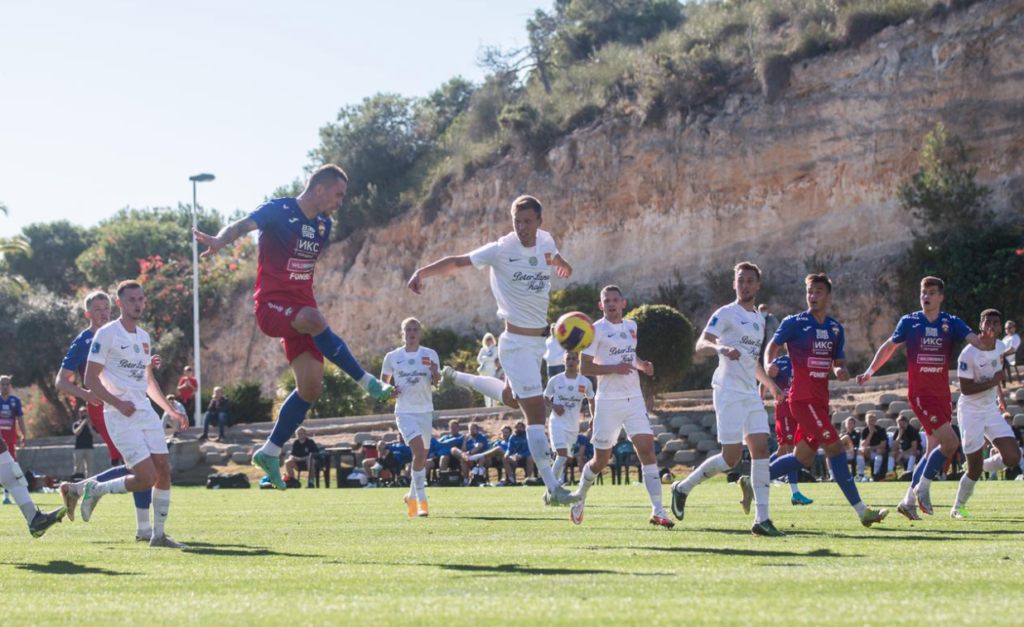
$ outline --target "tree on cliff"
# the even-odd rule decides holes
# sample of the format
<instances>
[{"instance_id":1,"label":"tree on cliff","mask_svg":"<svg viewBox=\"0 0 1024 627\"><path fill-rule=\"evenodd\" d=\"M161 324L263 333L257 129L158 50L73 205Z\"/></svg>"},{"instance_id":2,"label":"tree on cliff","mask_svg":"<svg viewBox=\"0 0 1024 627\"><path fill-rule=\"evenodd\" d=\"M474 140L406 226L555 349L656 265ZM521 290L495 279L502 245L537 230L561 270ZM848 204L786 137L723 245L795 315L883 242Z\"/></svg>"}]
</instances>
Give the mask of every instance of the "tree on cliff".
<instances>
[{"instance_id":1,"label":"tree on cliff","mask_svg":"<svg viewBox=\"0 0 1024 627\"><path fill-rule=\"evenodd\" d=\"M650 402L654 395L671 389L678 384L689 370L692 364L695 345L694 330L690 321L676 309L665 305L655 305L645 304L629 312L625 317L637 322L637 355L643 359L652 362L654 366L654 377L641 376L640 380L645 398Z\"/></svg>"}]
</instances>

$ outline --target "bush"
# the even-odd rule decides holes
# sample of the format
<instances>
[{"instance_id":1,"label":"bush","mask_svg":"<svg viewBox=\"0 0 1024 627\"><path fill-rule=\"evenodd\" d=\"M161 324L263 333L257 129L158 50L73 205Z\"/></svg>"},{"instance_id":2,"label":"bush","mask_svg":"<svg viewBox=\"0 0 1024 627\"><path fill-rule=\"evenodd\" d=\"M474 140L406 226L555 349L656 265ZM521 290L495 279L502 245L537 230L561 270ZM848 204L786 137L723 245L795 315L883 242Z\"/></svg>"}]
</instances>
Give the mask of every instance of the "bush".
<instances>
[{"instance_id":1,"label":"bush","mask_svg":"<svg viewBox=\"0 0 1024 627\"><path fill-rule=\"evenodd\" d=\"M783 54L774 54L767 57L760 62L758 68L758 75L765 98L768 103L775 103L782 91L789 85L791 73L791 62L788 56Z\"/></svg>"},{"instance_id":2,"label":"bush","mask_svg":"<svg viewBox=\"0 0 1024 627\"><path fill-rule=\"evenodd\" d=\"M455 386L443 392L433 392L432 397L435 411L455 409L473 408L477 405L474 393L470 390L461 386Z\"/></svg>"},{"instance_id":3,"label":"bush","mask_svg":"<svg viewBox=\"0 0 1024 627\"><path fill-rule=\"evenodd\" d=\"M560 290L553 290L550 295L549 312L549 319L553 322L566 313L577 311L587 314L593 320L597 320L602 315L598 307L600 299L600 288L594 284L577 284L573 283Z\"/></svg>"},{"instance_id":4,"label":"bush","mask_svg":"<svg viewBox=\"0 0 1024 627\"><path fill-rule=\"evenodd\" d=\"M365 391L350 377L333 364L326 362L325 367L322 393L310 410L309 417L314 418L328 418L364 415L368 413L367 397ZM281 380L281 389L278 395L280 400L284 400L296 387L294 373L289 369L283 376Z\"/></svg>"},{"instance_id":5,"label":"bush","mask_svg":"<svg viewBox=\"0 0 1024 627\"><path fill-rule=\"evenodd\" d=\"M626 318L636 321L638 330L637 356L654 364L654 377L640 376L641 385L646 398L675 387L690 369L692 364L695 344L693 326L687 318L674 308L663 305L652 305L646 304L628 313Z\"/></svg>"},{"instance_id":6,"label":"bush","mask_svg":"<svg viewBox=\"0 0 1024 627\"><path fill-rule=\"evenodd\" d=\"M271 421L273 406L273 400L263 396L260 383L256 381L241 381L225 388L225 397L232 403L232 412L231 419L237 424L257 423Z\"/></svg>"}]
</instances>

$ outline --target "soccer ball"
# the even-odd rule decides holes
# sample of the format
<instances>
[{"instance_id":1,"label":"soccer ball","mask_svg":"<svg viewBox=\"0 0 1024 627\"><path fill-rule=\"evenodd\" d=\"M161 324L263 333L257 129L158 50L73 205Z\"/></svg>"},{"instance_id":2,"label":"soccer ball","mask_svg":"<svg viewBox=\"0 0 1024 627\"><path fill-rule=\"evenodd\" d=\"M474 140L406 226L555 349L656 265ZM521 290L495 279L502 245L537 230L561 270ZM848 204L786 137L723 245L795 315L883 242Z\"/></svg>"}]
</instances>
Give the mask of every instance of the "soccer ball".
<instances>
[{"instance_id":1,"label":"soccer ball","mask_svg":"<svg viewBox=\"0 0 1024 627\"><path fill-rule=\"evenodd\" d=\"M570 312L560 317L555 325L554 336L557 342L567 351L578 352L587 348L594 339L594 331L591 319L586 314L579 312Z\"/></svg>"}]
</instances>

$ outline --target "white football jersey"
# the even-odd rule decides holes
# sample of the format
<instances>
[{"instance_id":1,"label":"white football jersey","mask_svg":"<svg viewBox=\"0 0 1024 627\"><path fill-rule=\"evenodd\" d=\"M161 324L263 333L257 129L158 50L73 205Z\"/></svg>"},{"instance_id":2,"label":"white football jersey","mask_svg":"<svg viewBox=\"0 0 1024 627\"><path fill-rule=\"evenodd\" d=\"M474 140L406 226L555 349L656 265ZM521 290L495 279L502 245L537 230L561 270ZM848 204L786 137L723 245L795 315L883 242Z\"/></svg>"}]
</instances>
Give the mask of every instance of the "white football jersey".
<instances>
[{"instance_id":1,"label":"white football jersey","mask_svg":"<svg viewBox=\"0 0 1024 627\"><path fill-rule=\"evenodd\" d=\"M606 318L602 318L594 324L594 340L582 353L594 357L594 363L598 365L613 365L619 363L634 363L636 356L637 326L634 320L624 320L619 324L612 324ZM628 399L642 396L638 373L635 369L626 375L614 374L598 376L597 400L606 399Z\"/></svg>"},{"instance_id":2,"label":"white football jersey","mask_svg":"<svg viewBox=\"0 0 1024 627\"><path fill-rule=\"evenodd\" d=\"M554 404L562 405L566 411L560 416L552 410L549 419L577 428L579 423L579 416L584 398L594 400L593 386L589 378L578 374L574 379L568 379L564 373L560 373L549 379L544 396L552 400Z\"/></svg>"},{"instance_id":3,"label":"white football jersey","mask_svg":"<svg viewBox=\"0 0 1024 627\"><path fill-rule=\"evenodd\" d=\"M747 310L736 302L720 308L713 314L703 332L716 336L719 345L737 349L741 354L740 360L733 360L723 355L718 355L719 364L713 375L712 388L739 392L758 393L757 366L765 336L764 318L759 312Z\"/></svg>"},{"instance_id":4,"label":"white football jersey","mask_svg":"<svg viewBox=\"0 0 1024 627\"><path fill-rule=\"evenodd\" d=\"M151 342L148 333L138 326L133 334L126 331L120 318L110 322L99 329L92 340L88 361L103 365L104 369L100 376L103 386L121 400L137 400L141 397L145 397L148 386L147 368L151 361Z\"/></svg>"},{"instance_id":5,"label":"white football jersey","mask_svg":"<svg viewBox=\"0 0 1024 627\"><path fill-rule=\"evenodd\" d=\"M393 384L400 393L396 402L395 413L416 413L433 411L431 374L430 364L434 363L440 368L439 356L434 350L423 347L412 353L406 352L404 346L391 351L385 356L382 367L382 375L391 375Z\"/></svg>"},{"instance_id":6,"label":"white football jersey","mask_svg":"<svg viewBox=\"0 0 1024 627\"><path fill-rule=\"evenodd\" d=\"M992 350L982 351L971 345L967 345L960 354L958 361L958 378L966 378L978 383L985 383L991 381L996 372L1002 371L1002 355L1006 350L1006 345L1000 340L995 340L995 346ZM992 387L980 393L971 395L963 394L958 402L958 410L977 412L998 411L998 398L996 388Z\"/></svg>"},{"instance_id":7,"label":"white football jersey","mask_svg":"<svg viewBox=\"0 0 1024 627\"><path fill-rule=\"evenodd\" d=\"M547 319L551 282L552 262L558 251L553 238L547 231L538 230L536 246L529 248L523 247L515 233L508 234L471 252L470 259L477 269L490 268L490 284L498 307L497 316L518 327L536 329L548 327Z\"/></svg>"}]
</instances>

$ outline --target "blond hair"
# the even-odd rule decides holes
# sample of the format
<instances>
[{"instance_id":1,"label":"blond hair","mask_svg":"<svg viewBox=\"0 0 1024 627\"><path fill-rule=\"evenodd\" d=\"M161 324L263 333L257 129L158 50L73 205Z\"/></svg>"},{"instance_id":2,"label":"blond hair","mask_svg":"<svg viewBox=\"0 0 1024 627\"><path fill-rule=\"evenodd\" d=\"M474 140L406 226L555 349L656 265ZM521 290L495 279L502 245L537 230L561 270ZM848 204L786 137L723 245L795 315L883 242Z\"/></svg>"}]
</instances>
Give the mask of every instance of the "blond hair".
<instances>
[{"instance_id":1,"label":"blond hair","mask_svg":"<svg viewBox=\"0 0 1024 627\"><path fill-rule=\"evenodd\" d=\"M486 342L489 338L494 344L497 344L497 341L495 337L491 332L486 332L482 338L481 342L483 346L486 346Z\"/></svg>"}]
</instances>

